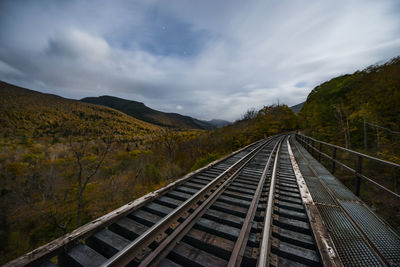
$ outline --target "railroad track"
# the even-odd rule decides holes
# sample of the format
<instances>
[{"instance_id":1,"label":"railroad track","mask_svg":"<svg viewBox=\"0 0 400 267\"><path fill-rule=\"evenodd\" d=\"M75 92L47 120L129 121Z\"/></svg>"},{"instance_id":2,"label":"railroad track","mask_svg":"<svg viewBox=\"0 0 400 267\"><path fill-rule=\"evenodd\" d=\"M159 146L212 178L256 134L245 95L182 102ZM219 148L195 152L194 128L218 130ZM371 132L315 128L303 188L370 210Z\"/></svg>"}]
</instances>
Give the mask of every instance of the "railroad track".
<instances>
[{"instance_id":1,"label":"railroad track","mask_svg":"<svg viewBox=\"0 0 400 267\"><path fill-rule=\"evenodd\" d=\"M289 151L287 136L277 136L256 143L185 179L140 205L113 217L112 222L106 222L81 234L77 233L70 238L65 238L36 250L10 263L19 265L52 266L50 259L55 257L59 266L146 266L150 265L169 266L258 266L300 265L319 266L323 263L334 266L335 262L330 250L329 241L323 238L323 229L309 225L318 222L318 218L304 202L307 193L299 183Z\"/></svg>"}]
</instances>

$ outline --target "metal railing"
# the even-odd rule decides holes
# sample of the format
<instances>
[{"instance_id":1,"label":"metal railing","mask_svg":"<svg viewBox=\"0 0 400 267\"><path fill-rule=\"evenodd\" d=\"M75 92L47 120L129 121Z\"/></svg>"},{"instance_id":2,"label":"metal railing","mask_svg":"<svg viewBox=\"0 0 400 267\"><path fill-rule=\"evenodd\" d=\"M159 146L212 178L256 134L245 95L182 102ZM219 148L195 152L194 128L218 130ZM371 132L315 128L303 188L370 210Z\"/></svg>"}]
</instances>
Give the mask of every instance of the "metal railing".
<instances>
[{"instance_id":1,"label":"metal railing","mask_svg":"<svg viewBox=\"0 0 400 267\"><path fill-rule=\"evenodd\" d=\"M355 151L321 141L315 139L301 134L296 134L295 136L297 141L299 141L314 157L314 150L317 154L317 158L320 163L321 159L321 155L328 159L332 162L331 169L331 173L334 174L336 169L336 164L351 172L355 175L356 183L355 194L360 197L360 191L361 179L366 181L400 199L400 195L396 192L394 192L389 189L366 176L362 173L363 169L363 160L369 160L380 164L384 166L392 167L396 170L400 170L400 165L395 163L380 159ZM341 162L337 158L337 151L341 151L346 152L356 157L356 161L354 169ZM323 146L325 146L332 149L332 156L322 152ZM394 183L395 191L397 188L397 181L396 172L394 172Z\"/></svg>"}]
</instances>

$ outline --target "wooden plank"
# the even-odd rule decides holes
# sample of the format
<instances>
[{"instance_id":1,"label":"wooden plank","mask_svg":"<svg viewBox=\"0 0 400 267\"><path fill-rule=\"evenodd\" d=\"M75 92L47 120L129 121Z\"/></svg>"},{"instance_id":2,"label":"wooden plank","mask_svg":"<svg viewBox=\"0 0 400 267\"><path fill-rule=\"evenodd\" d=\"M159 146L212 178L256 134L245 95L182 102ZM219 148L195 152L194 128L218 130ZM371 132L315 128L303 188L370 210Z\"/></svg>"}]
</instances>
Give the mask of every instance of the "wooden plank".
<instances>
[{"instance_id":1,"label":"wooden plank","mask_svg":"<svg viewBox=\"0 0 400 267\"><path fill-rule=\"evenodd\" d=\"M103 255L108 258L113 256L116 253L121 250L130 243L130 241L115 233L107 229L103 229L90 237L86 240L86 244Z\"/></svg>"},{"instance_id":2,"label":"wooden plank","mask_svg":"<svg viewBox=\"0 0 400 267\"><path fill-rule=\"evenodd\" d=\"M275 210L279 216L283 216L284 217L298 220L306 222L308 222L308 216L305 214L307 213L295 211L283 208L284 207L275 207Z\"/></svg>"},{"instance_id":3,"label":"wooden plank","mask_svg":"<svg viewBox=\"0 0 400 267\"><path fill-rule=\"evenodd\" d=\"M228 190L229 188L228 189L224 191L223 196L233 197L239 199L252 202L252 199L253 195L241 193L239 192L233 192Z\"/></svg>"},{"instance_id":4,"label":"wooden plank","mask_svg":"<svg viewBox=\"0 0 400 267\"><path fill-rule=\"evenodd\" d=\"M307 234L311 234L311 230L309 225L308 222L305 222L293 219L286 218L282 216L276 216L278 220L274 220L274 225L276 225L283 228L299 232Z\"/></svg>"},{"instance_id":5,"label":"wooden plank","mask_svg":"<svg viewBox=\"0 0 400 267\"><path fill-rule=\"evenodd\" d=\"M163 196L153 201L154 203L158 203L171 208L175 208L179 206L179 205L183 203L183 201L168 197L169 196Z\"/></svg>"},{"instance_id":6,"label":"wooden plank","mask_svg":"<svg viewBox=\"0 0 400 267\"><path fill-rule=\"evenodd\" d=\"M254 190L245 189L239 186L230 185L228 189L227 190L227 191L238 192L245 194L252 195L254 195Z\"/></svg>"},{"instance_id":7,"label":"wooden plank","mask_svg":"<svg viewBox=\"0 0 400 267\"><path fill-rule=\"evenodd\" d=\"M202 218L200 218L195 225L194 228L211 233L230 240L235 241L239 234L240 230L239 228L234 227L222 224L208 219Z\"/></svg>"},{"instance_id":8,"label":"wooden plank","mask_svg":"<svg viewBox=\"0 0 400 267\"><path fill-rule=\"evenodd\" d=\"M205 185L209 183L210 181L211 180L206 180L200 179L196 177L194 179L193 177L190 181L191 183L195 183L201 185Z\"/></svg>"},{"instance_id":9,"label":"wooden plank","mask_svg":"<svg viewBox=\"0 0 400 267\"><path fill-rule=\"evenodd\" d=\"M194 193L195 192L196 192L200 189L204 187L204 185L201 185L197 183L194 183L190 181L189 181L185 183L181 186L188 188L195 189Z\"/></svg>"},{"instance_id":10,"label":"wooden plank","mask_svg":"<svg viewBox=\"0 0 400 267\"><path fill-rule=\"evenodd\" d=\"M157 215L161 217L163 217L170 213L170 212L174 209L157 203L152 202L145 206L140 209L142 209L146 211L150 212Z\"/></svg>"},{"instance_id":11,"label":"wooden plank","mask_svg":"<svg viewBox=\"0 0 400 267\"><path fill-rule=\"evenodd\" d=\"M217 201L209 208L231 214L237 216L244 218L245 218L246 214L247 214L247 210L246 208L236 207L232 205L228 204L218 201Z\"/></svg>"},{"instance_id":12,"label":"wooden plank","mask_svg":"<svg viewBox=\"0 0 400 267\"><path fill-rule=\"evenodd\" d=\"M179 200L184 201L191 197L192 195L193 194L184 193L176 190L172 190L172 191L167 193L166 196Z\"/></svg>"},{"instance_id":13,"label":"wooden plank","mask_svg":"<svg viewBox=\"0 0 400 267\"><path fill-rule=\"evenodd\" d=\"M183 266L172 261L167 258L165 258L161 260L157 265L159 267L178 267Z\"/></svg>"},{"instance_id":14,"label":"wooden plank","mask_svg":"<svg viewBox=\"0 0 400 267\"><path fill-rule=\"evenodd\" d=\"M57 265L50 261L47 261L42 263L38 266L41 267L57 267Z\"/></svg>"},{"instance_id":15,"label":"wooden plank","mask_svg":"<svg viewBox=\"0 0 400 267\"><path fill-rule=\"evenodd\" d=\"M283 197L287 198L286 197L296 198L296 199L301 201L301 195L298 193L293 193L285 191L277 191L279 190L275 191L282 197Z\"/></svg>"},{"instance_id":16,"label":"wooden plank","mask_svg":"<svg viewBox=\"0 0 400 267\"><path fill-rule=\"evenodd\" d=\"M283 208L297 211L302 212L304 211L304 206L300 204L295 204L291 202L287 202L281 199L274 202L276 202L275 205Z\"/></svg>"},{"instance_id":17,"label":"wooden plank","mask_svg":"<svg viewBox=\"0 0 400 267\"><path fill-rule=\"evenodd\" d=\"M148 227L144 225L130 219L126 217L125 217L110 226L109 225L109 229L118 234L130 240L133 240L143 233L148 229Z\"/></svg>"},{"instance_id":18,"label":"wooden plank","mask_svg":"<svg viewBox=\"0 0 400 267\"><path fill-rule=\"evenodd\" d=\"M279 256L283 256L287 258L292 259L303 264L318 265L320 261L319 259L319 255L313 250L311 250L294 245L289 243L283 242L273 238L272 246L271 248L271 252L278 254Z\"/></svg>"},{"instance_id":19,"label":"wooden plank","mask_svg":"<svg viewBox=\"0 0 400 267\"><path fill-rule=\"evenodd\" d=\"M198 190L199 189L194 189L190 187L186 186L186 183L174 189L177 191L189 194L195 194Z\"/></svg>"},{"instance_id":20,"label":"wooden plank","mask_svg":"<svg viewBox=\"0 0 400 267\"><path fill-rule=\"evenodd\" d=\"M276 196L276 200L277 198L280 202L282 200L288 202L296 204L302 205L302 201L301 198L296 198L290 197L286 195L282 194L282 195L277 193Z\"/></svg>"},{"instance_id":21,"label":"wooden plank","mask_svg":"<svg viewBox=\"0 0 400 267\"><path fill-rule=\"evenodd\" d=\"M162 217L140 209L131 214L128 215L128 217L149 227L150 227L161 219Z\"/></svg>"},{"instance_id":22,"label":"wooden plank","mask_svg":"<svg viewBox=\"0 0 400 267\"><path fill-rule=\"evenodd\" d=\"M278 189L276 190L287 192L295 193L299 193L301 192L297 189L299 188L293 187L288 187L284 185L278 184L276 188Z\"/></svg>"},{"instance_id":23,"label":"wooden plank","mask_svg":"<svg viewBox=\"0 0 400 267\"><path fill-rule=\"evenodd\" d=\"M83 244L79 244L66 252L64 256L58 261L60 261L60 265L67 266L76 266L95 267L99 266L107 260L106 258L91 248Z\"/></svg>"},{"instance_id":24,"label":"wooden plank","mask_svg":"<svg viewBox=\"0 0 400 267\"><path fill-rule=\"evenodd\" d=\"M221 237L193 228L192 228L182 240L190 245L202 250L226 260L229 260L232 250L234 246L234 242L230 240Z\"/></svg>"},{"instance_id":25,"label":"wooden plank","mask_svg":"<svg viewBox=\"0 0 400 267\"><path fill-rule=\"evenodd\" d=\"M234 215L219 211L211 209L210 209L206 211L206 212L203 216L204 218L216 221L233 227L240 228L243 223L244 219L240 217Z\"/></svg>"},{"instance_id":26,"label":"wooden plank","mask_svg":"<svg viewBox=\"0 0 400 267\"><path fill-rule=\"evenodd\" d=\"M252 186L245 184L244 184L239 181L235 181L231 184L234 186L241 187L239 188L244 188L249 190L253 190L253 192L255 191L257 187L256 185Z\"/></svg>"},{"instance_id":27,"label":"wooden plank","mask_svg":"<svg viewBox=\"0 0 400 267\"><path fill-rule=\"evenodd\" d=\"M175 248L174 248L167 257L173 260L179 264L186 266L192 266L196 267L205 266L214 266L218 267L219 266L224 267L227 265L227 261L208 253L198 249L184 242L179 242Z\"/></svg>"},{"instance_id":28,"label":"wooden plank","mask_svg":"<svg viewBox=\"0 0 400 267\"><path fill-rule=\"evenodd\" d=\"M314 239L309 235L297 232L282 228L274 226L273 227L273 236L278 238L283 241L300 246L311 249L315 249Z\"/></svg>"},{"instance_id":29,"label":"wooden plank","mask_svg":"<svg viewBox=\"0 0 400 267\"><path fill-rule=\"evenodd\" d=\"M257 177L257 179L252 179L250 180L245 178L241 175L240 174L236 180L238 182L251 186L256 186L257 188L258 182L260 179L260 177Z\"/></svg>"}]
</instances>

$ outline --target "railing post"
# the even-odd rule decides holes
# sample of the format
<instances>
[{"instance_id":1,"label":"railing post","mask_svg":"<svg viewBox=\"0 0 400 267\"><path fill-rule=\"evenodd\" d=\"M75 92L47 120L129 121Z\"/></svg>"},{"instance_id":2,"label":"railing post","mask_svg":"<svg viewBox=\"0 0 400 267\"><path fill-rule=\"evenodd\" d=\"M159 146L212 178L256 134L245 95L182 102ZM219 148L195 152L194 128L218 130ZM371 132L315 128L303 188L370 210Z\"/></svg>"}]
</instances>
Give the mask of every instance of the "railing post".
<instances>
[{"instance_id":1,"label":"railing post","mask_svg":"<svg viewBox=\"0 0 400 267\"><path fill-rule=\"evenodd\" d=\"M319 150L318 157L318 161L321 162L321 157L322 143L319 143L319 148L318 152Z\"/></svg>"},{"instance_id":2,"label":"railing post","mask_svg":"<svg viewBox=\"0 0 400 267\"><path fill-rule=\"evenodd\" d=\"M333 159L332 162L332 166L331 173L334 174L335 172L335 161L334 161L336 158L336 147L333 148L332 159Z\"/></svg>"},{"instance_id":3,"label":"railing post","mask_svg":"<svg viewBox=\"0 0 400 267\"><path fill-rule=\"evenodd\" d=\"M361 174L362 170L362 157L360 156L357 157L356 168L356 193L355 191L356 196L360 196L360 189L361 177L360 179L359 174Z\"/></svg>"},{"instance_id":4,"label":"railing post","mask_svg":"<svg viewBox=\"0 0 400 267\"><path fill-rule=\"evenodd\" d=\"M314 149L313 149L315 144L314 140L312 140L311 145L311 154L314 158Z\"/></svg>"}]
</instances>

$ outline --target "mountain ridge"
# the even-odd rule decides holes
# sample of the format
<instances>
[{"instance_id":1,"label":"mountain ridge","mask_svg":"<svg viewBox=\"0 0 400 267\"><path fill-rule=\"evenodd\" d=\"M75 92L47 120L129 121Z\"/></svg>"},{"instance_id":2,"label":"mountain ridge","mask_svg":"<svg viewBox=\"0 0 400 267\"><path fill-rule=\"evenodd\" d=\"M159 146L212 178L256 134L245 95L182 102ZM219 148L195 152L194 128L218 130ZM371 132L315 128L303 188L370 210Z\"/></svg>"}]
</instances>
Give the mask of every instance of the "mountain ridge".
<instances>
[{"instance_id":1,"label":"mountain ridge","mask_svg":"<svg viewBox=\"0 0 400 267\"><path fill-rule=\"evenodd\" d=\"M206 122L211 124L217 127L218 128L226 126L232 124L230 121L228 121L220 119L211 119L213 120L206 121Z\"/></svg>"},{"instance_id":2,"label":"mountain ridge","mask_svg":"<svg viewBox=\"0 0 400 267\"><path fill-rule=\"evenodd\" d=\"M298 104L294 105L288 108L292 109L295 114L298 114L306 102L305 101Z\"/></svg>"},{"instance_id":3,"label":"mountain ridge","mask_svg":"<svg viewBox=\"0 0 400 267\"><path fill-rule=\"evenodd\" d=\"M188 116L183 115L176 113L169 113L156 110L149 107L144 104L144 103L132 100L125 99L113 96L103 95L105 96L93 97L86 97L81 99L82 102L105 106L118 110L128 115L143 121L162 126L191 129L213 129L217 127L214 124L204 121Z\"/></svg>"}]
</instances>

